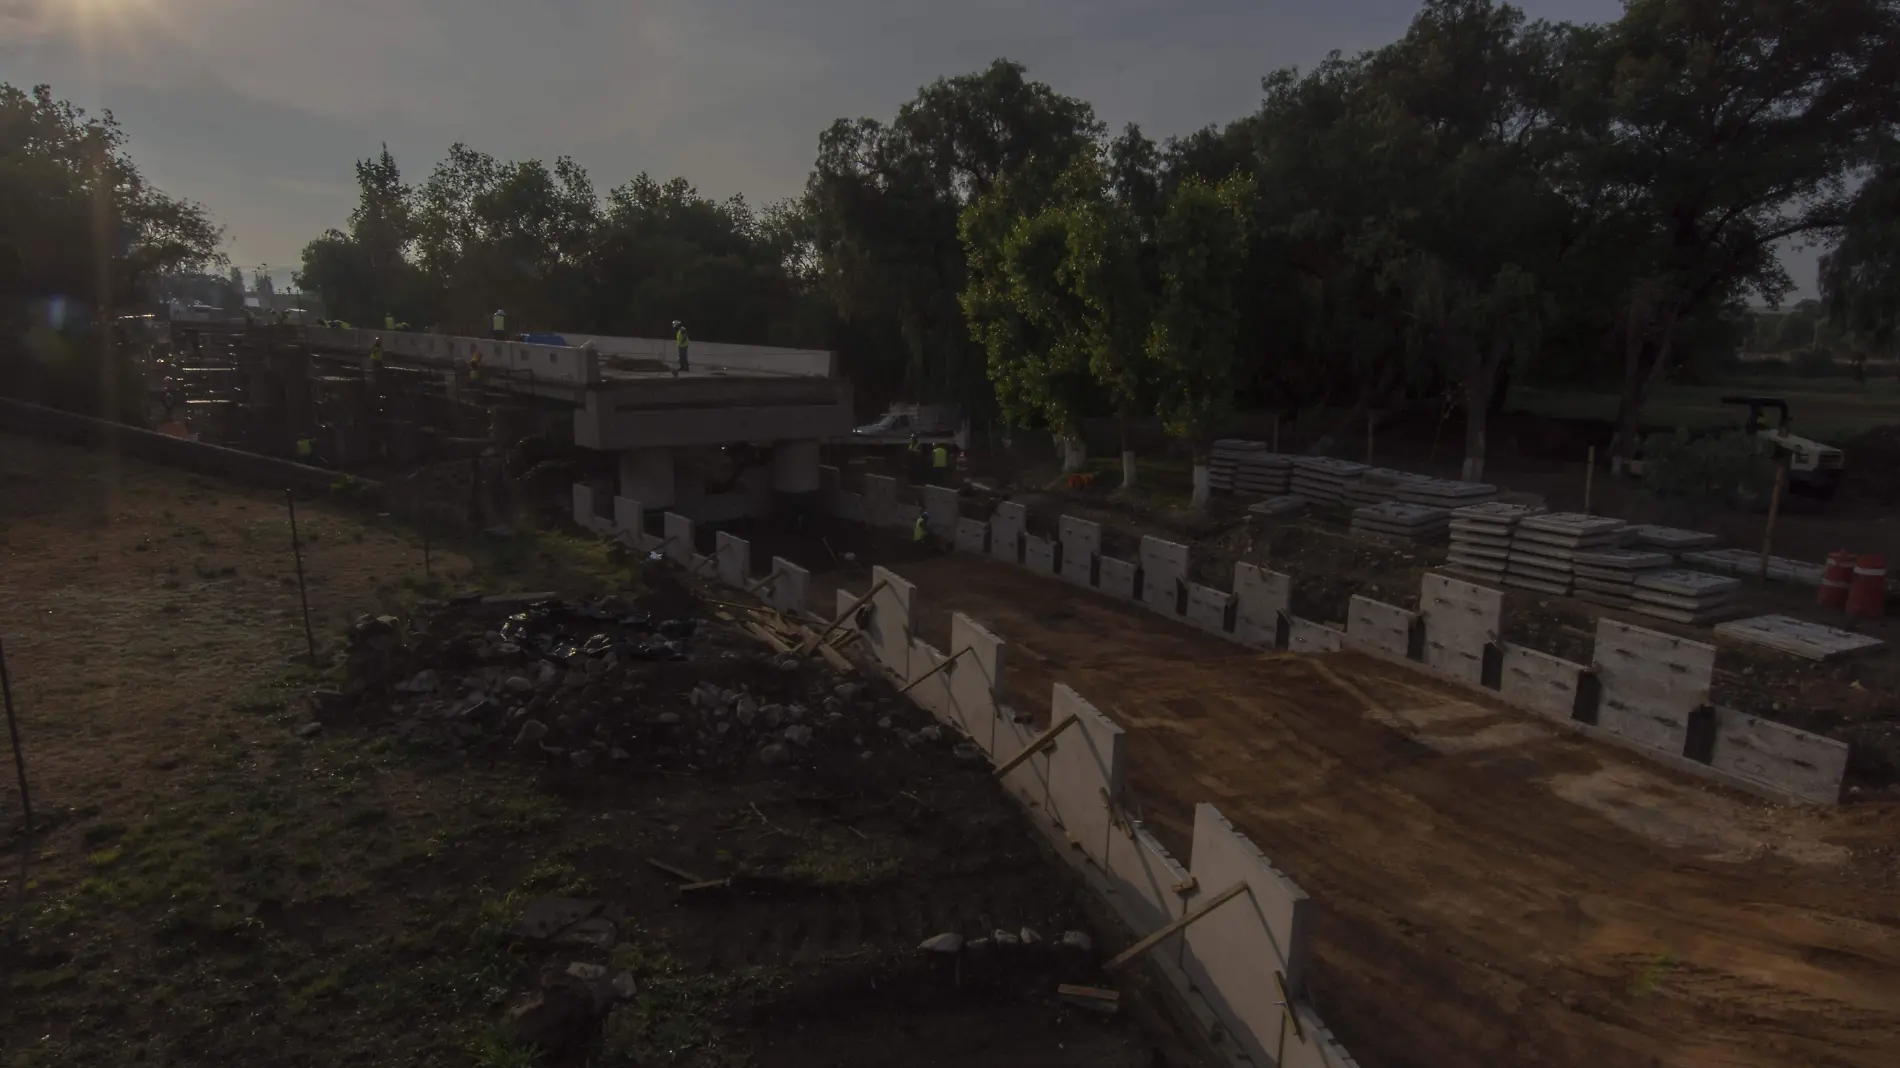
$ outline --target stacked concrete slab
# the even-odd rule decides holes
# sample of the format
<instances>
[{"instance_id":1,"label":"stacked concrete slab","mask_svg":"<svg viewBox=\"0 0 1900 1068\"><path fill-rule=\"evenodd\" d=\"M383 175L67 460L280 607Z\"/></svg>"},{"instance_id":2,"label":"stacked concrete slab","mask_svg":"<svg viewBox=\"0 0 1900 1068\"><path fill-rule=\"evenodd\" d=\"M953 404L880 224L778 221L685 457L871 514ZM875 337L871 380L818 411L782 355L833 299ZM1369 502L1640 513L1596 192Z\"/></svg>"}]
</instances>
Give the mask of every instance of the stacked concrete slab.
<instances>
[{"instance_id":1,"label":"stacked concrete slab","mask_svg":"<svg viewBox=\"0 0 1900 1068\"><path fill-rule=\"evenodd\" d=\"M1683 569L1650 570L1636 577L1632 587L1632 610L1675 622L1700 625L1731 618L1736 614L1736 598L1740 588L1740 579Z\"/></svg>"},{"instance_id":2,"label":"stacked concrete slab","mask_svg":"<svg viewBox=\"0 0 1900 1068\"><path fill-rule=\"evenodd\" d=\"M1345 484L1342 491L1345 501L1355 506L1369 506L1402 500L1400 488L1411 483L1427 483L1435 481L1429 476L1380 467L1371 467L1360 473L1358 478Z\"/></svg>"},{"instance_id":3,"label":"stacked concrete slab","mask_svg":"<svg viewBox=\"0 0 1900 1068\"><path fill-rule=\"evenodd\" d=\"M1481 581L1502 582L1506 570L1512 537L1519 522L1545 513L1546 509L1539 506L1486 502L1453 509L1448 526L1451 544L1446 569Z\"/></svg>"},{"instance_id":4,"label":"stacked concrete slab","mask_svg":"<svg viewBox=\"0 0 1900 1068\"><path fill-rule=\"evenodd\" d=\"M1406 480L1397 487L1397 499L1404 502L1453 509L1480 504L1494 500L1498 494L1498 487L1491 484L1432 478Z\"/></svg>"},{"instance_id":5,"label":"stacked concrete slab","mask_svg":"<svg viewBox=\"0 0 1900 1068\"><path fill-rule=\"evenodd\" d=\"M1685 551L1679 555L1680 561L1685 564L1736 575L1758 576L1762 573L1761 560L1758 553L1737 549ZM1823 565L1770 556L1767 562L1767 578L1812 587L1821 586L1825 570Z\"/></svg>"},{"instance_id":6,"label":"stacked concrete slab","mask_svg":"<svg viewBox=\"0 0 1900 1068\"><path fill-rule=\"evenodd\" d=\"M1711 548L1719 543L1719 537L1713 534L1657 525L1631 525L1629 529L1629 537L1633 545L1666 552L1677 553Z\"/></svg>"},{"instance_id":7,"label":"stacked concrete slab","mask_svg":"<svg viewBox=\"0 0 1900 1068\"><path fill-rule=\"evenodd\" d=\"M1288 518L1299 515L1307 509L1309 503L1302 498L1291 496L1270 496L1247 507L1248 514L1263 520L1270 520Z\"/></svg>"},{"instance_id":8,"label":"stacked concrete slab","mask_svg":"<svg viewBox=\"0 0 1900 1068\"><path fill-rule=\"evenodd\" d=\"M1326 457L1301 456L1294 459L1289 488L1290 494L1314 503L1337 505L1346 503L1346 485L1357 480L1368 465Z\"/></svg>"},{"instance_id":9,"label":"stacked concrete slab","mask_svg":"<svg viewBox=\"0 0 1900 1068\"><path fill-rule=\"evenodd\" d=\"M1358 508L1353 511L1351 530L1356 535L1409 545L1418 545L1443 540L1449 529L1450 513L1445 509L1392 501Z\"/></svg>"},{"instance_id":10,"label":"stacked concrete slab","mask_svg":"<svg viewBox=\"0 0 1900 1068\"><path fill-rule=\"evenodd\" d=\"M1669 568L1672 561L1669 553L1637 548L1577 551L1572 558L1575 588L1573 593L1577 598L1610 607L1627 608L1633 604L1636 580L1641 576Z\"/></svg>"},{"instance_id":11,"label":"stacked concrete slab","mask_svg":"<svg viewBox=\"0 0 1900 1068\"><path fill-rule=\"evenodd\" d=\"M1293 457L1270 452L1267 443L1232 439L1221 439L1213 443L1209 464L1209 489L1245 496L1268 496L1286 494L1292 467Z\"/></svg>"},{"instance_id":12,"label":"stacked concrete slab","mask_svg":"<svg viewBox=\"0 0 1900 1068\"><path fill-rule=\"evenodd\" d=\"M1574 580L1574 555L1580 551L1593 551L1620 547L1627 524L1622 520L1571 513L1549 513L1522 519L1514 528L1503 582L1514 587L1560 595L1570 593Z\"/></svg>"}]
</instances>

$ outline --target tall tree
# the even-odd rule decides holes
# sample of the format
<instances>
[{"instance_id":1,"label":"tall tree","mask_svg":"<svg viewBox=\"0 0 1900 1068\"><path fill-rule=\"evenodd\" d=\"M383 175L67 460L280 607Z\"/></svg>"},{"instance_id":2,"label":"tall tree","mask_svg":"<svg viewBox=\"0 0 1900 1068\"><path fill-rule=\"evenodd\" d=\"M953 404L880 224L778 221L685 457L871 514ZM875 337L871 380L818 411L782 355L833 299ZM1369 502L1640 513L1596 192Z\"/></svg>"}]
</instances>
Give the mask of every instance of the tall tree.
<instances>
[{"instance_id":1,"label":"tall tree","mask_svg":"<svg viewBox=\"0 0 1900 1068\"><path fill-rule=\"evenodd\" d=\"M964 248L958 236L962 212L1005 174L1033 166L1055 176L1078 154L1090 150L1103 130L1089 106L1028 78L1022 65L1000 59L981 72L933 82L902 108L889 126L870 119L838 120L821 136L818 159L807 190L813 242L826 286L844 320L877 351L854 354L853 369L860 381L883 393L949 401L984 410L993 404L983 348L973 340L958 298L966 288Z\"/></svg>"},{"instance_id":2,"label":"tall tree","mask_svg":"<svg viewBox=\"0 0 1900 1068\"><path fill-rule=\"evenodd\" d=\"M1821 260L1820 281L1830 316L1845 328L1865 336L1876 344L1888 344L1900 328L1900 163L1891 160L1862 186L1849 210L1840 242Z\"/></svg>"},{"instance_id":3,"label":"tall tree","mask_svg":"<svg viewBox=\"0 0 1900 1068\"><path fill-rule=\"evenodd\" d=\"M1238 375L1236 343L1240 322L1240 285L1249 235L1253 180L1250 176L1230 178L1214 186L1194 177L1177 187L1159 224L1157 240L1162 287L1149 342L1149 355L1156 368L1159 408L1166 430L1189 444L1194 454L1193 505L1204 508L1209 492L1207 457L1210 436L1231 414Z\"/></svg>"},{"instance_id":4,"label":"tall tree","mask_svg":"<svg viewBox=\"0 0 1900 1068\"><path fill-rule=\"evenodd\" d=\"M1865 167L1890 134L1900 102L1890 75L1900 61L1900 6L1892 0L1629 0L1624 15L1608 31L1593 69L1602 98L1611 103L1611 120L1584 160L1645 224L1645 243L1625 247L1634 270L1621 303L1622 361L1617 450L1625 456L1635 447L1642 406L1650 387L1669 366L1678 324L1699 309L1748 292L1773 302L1791 286L1774 250L1787 239L1828 234L1847 220L1849 178Z\"/></svg>"}]
</instances>

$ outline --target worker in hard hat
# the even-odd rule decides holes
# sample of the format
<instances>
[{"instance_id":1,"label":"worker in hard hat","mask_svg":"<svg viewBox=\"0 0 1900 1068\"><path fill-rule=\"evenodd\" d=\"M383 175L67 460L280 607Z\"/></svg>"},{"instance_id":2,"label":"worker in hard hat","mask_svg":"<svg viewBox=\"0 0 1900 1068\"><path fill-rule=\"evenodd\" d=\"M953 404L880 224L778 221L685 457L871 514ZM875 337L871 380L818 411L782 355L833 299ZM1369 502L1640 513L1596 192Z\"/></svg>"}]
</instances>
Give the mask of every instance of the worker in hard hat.
<instances>
[{"instance_id":1,"label":"worker in hard hat","mask_svg":"<svg viewBox=\"0 0 1900 1068\"><path fill-rule=\"evenodd\" d=\"M505 340L505 314L504 310L497 308L491 317L492 335L495 340Z\"/></svg>"},{"instance_id":2,"label":"worker in hard hat","mask_svg":"<svg viewBox=\"0 0 1900 1068\"><path fill-rule=\"evenodd\" d=\"M947 480L948 456L947 448L939 443L932 451L931 464L930 483L934 485L941 485Z\"/></svg>"},{"instance_id":3,"label":"worker in hard hat","mask_svg":"<svg viewBox=\"0 0 1900 1068\"><path fill-rule=\"evenodd\" d=\"M482 365L482 354L479 346L471 344L468 365L470 382L479 384L483 378Z\"/></svg>"},{"instance_id":4,"label":"worker in hard hat","mask_svg":"<svg viewBox=\"0 0 1900 1068\"><path fill-rule=\"evenodd\" d=\"M677 358L677 373L682 373L688 371L689 347L689 338L688 333L682 322L676 320L671 324L676 332Z\"/></svg>"},{"instance_id":5,"label":"worker in hard hat","mask_svg":"<svg viewBox=\"0 0 1900 1068\"><path fill-rule=\"evenodd\" d=\"M913 542L921 545L927 540L927 529L928 513L921 511L913 526Z\"/></svg>"},{"instance_id":6,"label":"worker in hard hat","mask_svg":"<svg viewBox=\"0 0 1900 1068\"><path fill-rule=\"evenodd\" d=\"M380 336L373 339L370 351L370 359L374 370L380 371L385 361L385 356L382 339Z\"/></svg>"}]
</instances>

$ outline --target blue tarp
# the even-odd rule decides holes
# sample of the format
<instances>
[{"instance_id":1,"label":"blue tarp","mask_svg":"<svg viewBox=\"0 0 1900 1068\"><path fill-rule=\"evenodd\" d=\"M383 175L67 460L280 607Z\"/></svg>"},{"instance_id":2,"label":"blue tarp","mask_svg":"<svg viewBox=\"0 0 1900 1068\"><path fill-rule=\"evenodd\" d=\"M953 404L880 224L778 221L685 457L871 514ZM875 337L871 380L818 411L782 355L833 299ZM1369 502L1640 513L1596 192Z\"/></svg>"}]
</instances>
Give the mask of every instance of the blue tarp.
<instances>
[{"instance_id":1,"label":"blue tarp","mask_svg":"<svg viewBox=\"0 0 1900 1068\"><path fill-rule=\"evenodd\" d=\"M551 333L531 333L523 336L524 343L567 347L567 342L562 335Z\"/></svg>"}]
</instances>

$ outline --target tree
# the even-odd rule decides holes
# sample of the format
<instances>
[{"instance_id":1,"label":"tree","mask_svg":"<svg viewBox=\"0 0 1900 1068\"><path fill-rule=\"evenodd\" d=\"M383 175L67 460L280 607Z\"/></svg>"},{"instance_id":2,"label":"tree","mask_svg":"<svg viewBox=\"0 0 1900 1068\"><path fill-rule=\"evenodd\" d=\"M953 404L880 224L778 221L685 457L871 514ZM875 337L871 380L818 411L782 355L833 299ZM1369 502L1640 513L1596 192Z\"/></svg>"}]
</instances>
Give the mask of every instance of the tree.
<instances>
[{"instance_id":1,"label":"tree","mask_svg":"<svg viewBox=\"0 0 1900 1068\"><path fill-rule=\"evenodd\" d=\"M11 393L64 407L135 419L140 417L137 394L128 387L136 375L127 359L96 326L107 317L155 296L161 279L218 265L221 234L200 205L167 196L146 181L125 150L126 135L110 112L95 117L53 96L49 86L35 86L30 93L0 82L0 379Z\"/></svg>"},{"instance_id":2,"label":"tree","mask_svg":"<svg viewBox=\"0 0 1900 1068\"><path fill-rule=\"evenodd\" d=\"M1841 241L1821 260L1820 281L1828 312L1838 323L1878 344L1891 343L1900 325L1900 162L1890 161L1863 185L1847 213Z\"/></svg>"},{"instance_id":3,"label":"tree","mask_svg":"<svg viewBox=\"0 0 1900 1068\"><path fill-rule=\"evenodd\" d=\"M295 282L300 289L316 293L331 316L359 324L381 324L387 315L411 322L434 320L437 303L416 266L408 259L408 250L417 237L414 191L403 182L398 166L385 145L378 157L355 162L359 199L350 216L348 233L332 228L305 246Z\"/></svg>"},{"instance_id":4,"label":"tree","mask_svg":"<svg viewBox=\"0 0 1900 1068\"><path fill-rule=\"evenodd\" d=\"M1205 507L1209 491L1207 452L1210 434L1231 414L1238 371L1235 344L1240 322L1239 289L1248 241L1252 178L1234 177L1213 186L1199 179L1187 179L1176 190L1159 224L1157 240L1162 287L1149 342L1149 355L1157 370L1159 407L1165 428L1194 449L1193 506Z\"/></svg>"},{"instance_id":5,"label":"tree","mask_svg":"<svg viewBox=\"0 0 1900 1068\"><path fill-rule=\"evenodd\" d=\"M1615 191L1617 202L1641 222L1642 242L1624 245L1631 278L1621 302L1622 383L1616 449L1625 457L1634 449L1645 396L1670 363L1678 323L1701 307L1750 292L1773 303L1791 285L1773 250L1786 239L1828 234L1848 219L1848 177L1867 166L1890 132L1899 103L1889 73L1900 58L1900 9L1890 0L1629 0L1625 13L1606 33L1594 62L1580 63L1611 110L1597 141L1580 154L1580 165Z\"/></svg>"},{"instance_id":6,"label":"tree","mask_svg":"<svg viewBox=\"0 0 1900 1068\"><path fill-rule=\"evenodd\" d=\"M976 412L993 406L985 349L974 340L959 298L966 288L965 248L958 234L963 211L1003 176L1032 165L1052 179L1079 153L1091 151L1102 130L1089 105L1027 78L1022 65L999 59L982 72L941 80L923 88L888 126L870 119L839 120L821 135L818 159L806 191L812 238L825 288L843 320L871 351L846 354L855 378L874 393L957 402Z\"/></svg>"}]
</instances>

